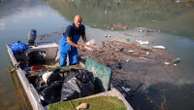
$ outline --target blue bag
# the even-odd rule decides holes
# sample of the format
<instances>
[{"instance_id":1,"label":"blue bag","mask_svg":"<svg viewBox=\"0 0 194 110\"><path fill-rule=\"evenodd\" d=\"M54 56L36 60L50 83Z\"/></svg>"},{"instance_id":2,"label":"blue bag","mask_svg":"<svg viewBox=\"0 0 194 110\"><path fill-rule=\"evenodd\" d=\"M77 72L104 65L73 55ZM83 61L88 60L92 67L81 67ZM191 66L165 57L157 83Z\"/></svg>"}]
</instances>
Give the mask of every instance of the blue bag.
<instances>
[{"instance_id":1,"label":"blue bag","mask_svg":"<svg viewBox=\"0 0 194 110\"><path fill-rule=\"evenodd\" d=\"M28 49L28 45L24 43L20 42L22 41L16 41L18 42L14 42L9 45L14 55L15 54L22 53Z\"/></svg>"}]
</instances>

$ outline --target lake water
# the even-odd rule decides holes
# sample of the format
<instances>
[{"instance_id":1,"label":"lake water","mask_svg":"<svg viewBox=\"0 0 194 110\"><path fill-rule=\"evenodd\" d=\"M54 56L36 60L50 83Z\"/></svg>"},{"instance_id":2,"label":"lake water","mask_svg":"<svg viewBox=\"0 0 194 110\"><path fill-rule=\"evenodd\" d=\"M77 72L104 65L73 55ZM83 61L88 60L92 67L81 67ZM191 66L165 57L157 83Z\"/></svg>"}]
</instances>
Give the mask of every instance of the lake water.
<instances>
[{"instance_id":1,"label":"lake water","mask_svg":"<svg viewBox=\"0 0 194 110\"><path fill-rule=\"evenodd\" d=\"M194 57L194 39L194 2L191 0L186 0L180 1L170 0L139 0L135 1L131 0L83 0L85 1L77 0L45 0L41 1L37 0L0 0L0 47L1 55L0 62L1 60L0 69L0 105L2 110L23 110L30 109L26 100L23 96L19 84L15 78L14 74L10 74L9 70L11 65L6 49L5 45L10 42L18 40L26 41L28 31L33 28L38 30L38 34L43 34L57 31L62 32L68 24L70 24L72 19L75 14L80 14L84 17L84 22L87 26L87 37L94 38L100 41L103 40L105 34L109 34L113 36L121 36L128 37L128 35L136 35L136 32L132 30L138 27L146 27L160 30L162 32L156 32L145 34L139 33L138 36L145 36L141 39L148 39L154 41L154 43L166 46L169 53L181 58L181 62L178 66L180 70L181 75L176 84L167 84L163 82L160 84L154 84L147 88L146 93L153 102L145 102L148 100L143 100L138 103L134 102L136 109L142 109L143 105L149 105L147 108L154 110L162 107L165 109L174 110L180 110L184 109L189 110L194 110L194 81ZM111 31L109 30L113 24L118 24L127 25L130 30L128 31ZM166 98L156 99L159 94ZM165 104L155 104L155 102L160 102L161 99ZM139 95L134 98L141 99L144 95Z\"/></svg>"}]
</instances>

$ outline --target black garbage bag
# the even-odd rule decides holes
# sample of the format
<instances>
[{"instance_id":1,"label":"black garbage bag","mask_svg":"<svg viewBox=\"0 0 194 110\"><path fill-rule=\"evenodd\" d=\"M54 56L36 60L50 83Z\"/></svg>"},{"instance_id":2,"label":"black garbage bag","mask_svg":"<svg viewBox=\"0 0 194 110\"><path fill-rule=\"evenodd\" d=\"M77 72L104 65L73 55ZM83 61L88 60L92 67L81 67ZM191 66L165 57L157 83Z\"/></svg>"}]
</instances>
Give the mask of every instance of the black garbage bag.
<instances>
[{"instance_id":1,"label":"black garbage bag","mask_svg":"<svg viewBox=\"0 0 194 110\"><path fill-rule=\"evenodd\" d=\"M45 64L45 60L46 52L44 51L36 50L38 51L33 51L29 53L28 54L29 60L29 64L32 65L36 65Z\"/></svg>"},{"instance_id":2,"label":"black garbage bag","mask_svg":"<svg viewBox=\"0 0 194 110\"><path fill-rule=\"evenodd\" d=\"M80 96L82 97L90 95L94 93L95 92L94 89L95 88L93 83L90 81L86 83L79 83L80 91Z\"/></svg>"},{"instance_id":3,"label":"black garbage bag","mask_svg":"<svg viewBox=\"0 0 194 110\"><path fill-rule=\"evenodd\" d=\"M52 75L48 78L47 83L47 85L41 83L41 80L39 80L40 85L39 83L38 85L39 89L37 89L42 97L43 100L42 101L43 105L45 105L56 102L60 100L64 101L73 99L90 95L94 93L95 89L94 83L94 78L92 73L86 70L75 70L75 69L68 71L68 75L64 78L62 78L59 74L60 69L57 69L53 71Z\"/></svg>"},{"instance_id":4,"label":"black garbage bag","mask_svg":"<svg viewBox=\"0 0 194 110\"><path fill-rule=\"evenodd\" d=\"M53 72L49 77L47 80L47 84L49 85L56 81L63 81L64 78L60 75L60 68L56 68Z\"/></svg>"},{"instance_id":5,"label":"black garbage bag","mask_svg":"<svg viewBox=\"0 0 194 110\"><path fill-rule=\"evenodd\" d=\"M49 77L48 76L47 83L43 81L42 76L44 73L42 74L38 74L36 77L34 82L33 83L33 84L38 92L40 92L44 89L49 86L56 81L59 82L63 82L64 78L61 76L59 72L60 72L60 69L59 68L55 69Z\"/></svg>"},{"instance_id":6,"label":"black garbage bag","mask_svg":"<svg viewBox=\"0 0 194 110\"><path fill-rule=\"evenodd\" d=\"M87 96L93 94L95 89L94 82L94 78L92 73L86 70L79 70L79 75L78 73L76 77L77 79L77 83L80 89L80 96L85 97L83 96Z\"/></svg>"},{"instance_id":7,"label":"black garbage bag","mask_svg":"<svg viewBox=\"0 0 194 110\"><path fill-rule=\"evenodd\" d=\"M74 69L74 74L73 74L74 76L71 75L71 77L67 77L64 82L62 87L61 96L61 100L70 100L76 98L82 97L90 95L94 93L94 89L95 87L93 82L94 80L93 74L90 72L86 70L77 70L75 71Z\"/></svg>"},{"instance_id":8,"label":"black garbage bag","mask_svg":"<svg viewBox=\"0 0 194 110\"><path fill-rule=\"evenodd\" d=\"M78 74L76 74L76 78L82 83L87 83L95 80L94 79L94 78L92 73L87 70L81 69L82 70L78 70Z\"/></svg>"},{"instance_id":9,"label":"black garbage bag","mask_svg":"<svg viewBox=\"0 0 194 110\"><path fill-rule=\"evenodd\" d=\"M47 85L43 80L41 75L37 76L36 77L36 78L34 82L33 83L34 86L38 92L39 93L44 89L48 86Z\"/></svg>"},{"instance_id":10,"label":"black garbage bag","mask_svg":"<svg viewBox=\"0 0 194 110\"><path fill-rule=\"evenodd\" d=\"M77 79L73 78L67 82L63 83L62 89L61 92L61 100L64 101L74 99L79 97L80 90L76 82L76 80Z\"/></svg>"},{"instance_id":11,"label":"black garbage bag","mask_svg":"<svg viewBox=\"0 0 194 110\"><path fill-rule=\"evenodd\" d=\"M41 91L40 95L41 95L43 99L42 100L43 105L45 105L59 101L60 101L61 97L61 90L63 82L59 81L56 81L54 82L50 85L46 87L46 88Z\"/></svg>"}]
</instances>

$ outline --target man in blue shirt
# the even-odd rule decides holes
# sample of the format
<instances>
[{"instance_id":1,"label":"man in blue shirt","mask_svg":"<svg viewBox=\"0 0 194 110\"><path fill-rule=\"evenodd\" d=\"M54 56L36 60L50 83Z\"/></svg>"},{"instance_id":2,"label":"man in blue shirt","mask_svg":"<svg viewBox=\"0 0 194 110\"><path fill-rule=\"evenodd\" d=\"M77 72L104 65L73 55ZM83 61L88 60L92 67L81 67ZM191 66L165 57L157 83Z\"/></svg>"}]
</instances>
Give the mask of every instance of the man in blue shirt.
<instances>
[{"instance_id":1,"label":"man in blue shirt","mask_svg":"<svg viewBox=\"0 0 194 110\"><path fill-rule=\"evenodd\" d=\"M83 41L86 42L85 27L82 23L82 17L80 15L76 15L74 18L74 22L72 24L68 26L66 30L59 42L60 59L59 63L61 67L67 66L66 65L67 54L69 57L69 63L70 65L74 65L79 63L79 57L77 48L81 48L81 46L78 42L80 38L81 35Z\"/></svg>"}]
</instances>

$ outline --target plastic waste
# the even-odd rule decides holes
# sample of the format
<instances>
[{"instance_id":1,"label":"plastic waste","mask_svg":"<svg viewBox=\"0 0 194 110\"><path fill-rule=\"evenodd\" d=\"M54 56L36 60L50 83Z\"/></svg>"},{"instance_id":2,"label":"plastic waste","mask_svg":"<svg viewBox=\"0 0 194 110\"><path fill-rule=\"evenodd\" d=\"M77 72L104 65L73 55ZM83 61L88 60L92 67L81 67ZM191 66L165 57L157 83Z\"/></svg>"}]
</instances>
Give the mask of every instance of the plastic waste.
<instances>
[{"instance_id":1,"label":"plastic waste","mask_svg":"<svg viewBox=\"0 0 194 110\"><path fill-rule=\"evenodd\" d=\"M97 89L95 87L95 81L94 77L92 73L86 70L82 69L71 69L67 71L64 71L65 76L62 76L58 73L61 72L61 68L57 68L52 72L47 72L40 76L38 78L35 85L36 88L40 94L41 100L44 105L50 104L60 100L63 101L69 100L81 97L90 95L94 93ZM43 83L41 82L47 82L47 84Z\"/></svg>"},{"instance_id":2,"label":"plastic waste","mask_svg":"<svg viewBox=\"0 0 194 110\"><path fill-rule=\"evenodd\" d=\"M46 52L44 51L36 50L38 51L33 51L29 53L28 54L29 60L29 64L33 65L38 64L39 65L40 64L44 64L45 62Z\"/></svg>"},{"instance_id":3,"label":"plastic waste","mask_svg":"<svg viewBox=\"0 0 194 110\"><path fill-rule=\"evenodd\" d=\"M131 90L131 88L122 86L121 88L126 92L132 91Z\"/></svg>"},{"instance_id":4,"label":"plastic waste","mask_svg":"<svg viewBox=\"0 0 194 110\"><path fill-rule=\"evenodd\" d=\"M181 0L175 0L176 3L181 3Z\"/></svg>"},{"instance_id":5,"label":"plastic waste","mask_svg":"<svg viewBox=\"0 0 194 110\"><path fill-rule=\"evenodd\" d=\"M44 71L46 68L44 66L38 65L35 65L31 66L31 71L36 72Z\"/></svg>"},{"instance_id":6,"label":"plastic waste","mask_svg":"<svg viewBox=\"0 0 194 110\"><path fill-rule=\"evenodd\" d=\"M132 40L129 38L127 38L126 41L129 42Z\"/></svg>"},{"instance_id":7,"label":"plastic waste","mask_svg":"<svg viewBox=\"0 0 194 110\"><path fill-rule=\"evenodd\" d=\"M75 74L71 76L66 78L63 84L61 92L61 100L69 100L75 98L86 96L93 94L95 89L94 82L94 78L91 72L90 72L86 70L75 70L74 72Z\"/></svg>"},{"instance_id":8,"label":"plastic waste","mask_svg":"<svg viewBox=\"0 0 194 110\"><path fill-rule=\"evenodd\" d=\"M84 48L90 51L93 51L92 46L93 48L95 44L96 46L95 40L93 39L91 40L89 40L86 44L85 46L84 44Z\"/></svg>"},{"instance_id":9,"label":"plastic waste","mask_svg":"<svg viewBox=\"0 0 194 110\"><path fill-rule=\"evenodd\" d=\"M110 38L113 37L109 34L106 34L105 36L106 38Z\"/></svg>"},{"instance_id":10,"label":"plastic waste","mask_svg":"<svg viewBox=\"0 0 194 110\"><path fill-rule=\"evenodd\" d=\"M49 77L50 77L53 72L47 72L43 74L42 77L43 80L46 84Z\"/></svg>"},{"instance_id":11,"label":"plastic waste","mask_svg":"<svg viewBox=\"0 0 194 110\"><path fill-rule=\"evenodd\" d=\"M147 55L149 55L151 53L147 51L146 54Z\"/></svg>"},{"instance_id":12,"label":"plastic waste","mask_svg":"<svg viewBox=\"0 0 194 110\"><path fill-rule=\"evenodd\" d=\"M128 50L129 53L134 53L134 50Z\"/></svg>"},{"instance_id":13,"label":"plastic waste","mask_svg":"<svg viewBox=\"0 0 194 110\"><path fill-rule=\"evenodd\" d=\"M164 64L167 65L171 64L169 63L171 62L166 62L165 60Z\"/></svg>"},{"instance_id":14,"label":"plastic waste","mask_svg":"<svg viewBox=\"0 0 194 110\"><path fill-rule=\"evenodd\" d=\"M89 40L87 43L86 41L86 45L95 45L96 44L94 39Z\"/></svg>"},{"instance_id":15,"label":"plastic waste","mask_svg":"<svg viewBox=\"0 0 194 110\"><path fill-rule=\"evenodd\" d=\"M53 82L52 84L48 86L40 92L40 94L42 98L41 97L43 105L45 105L59 101L60 101L61 97L60 98L61 94L62 82Z\"/></svg>"},{"instance_id":16,"label":"plastic waste","mask_svg":"<svg viewBox=\"0 0 194 110\"><path fill-rule=\"evenodd\" d=\"M141 45L148 45L149 43L149 41L137 40L135 41Z\"/></svg>"},{"instance_id":17,"label":"plastic waste","mask_svg":"<svg viewBox=\"0 0 194 110\"><path fill-rule=\"evenodd\" d=\"M178 57L173 60L173 64L177 64L180 63L181 59Z\"/></svg>"},{"instance_id":18,"label":"plastic waste","mask_svg":"<svg viewBox=\"0 0 194 110\"><path fill-rule=\"evenodd\" d=\"M56 56L55 61L59 61L60 55L60 51L58 51Z\"/></svg>"},{"instance_id":19,"label":"plastic waste","mask_svg":"<svg viewBox=\"0 0 194 110\"><path fill-rule=\"evenodd\" d=\"M94 87L95 89L94 84L94 78L92 73L86 70L80 70L82 71L78 71L81 72L75 77L78 79L77 84L79 85L80 89L80 95L82 96L86 96L92 94L94 91Z\"/></svg>"},{"instance_id":20,"label":"plastic waste","mask_svg":"<svg viewBox=\"0 0 194 110\"><path fill-rule=\"evenodd\" d=\"M80 97L79 96L78 90L79 91L80 91L78 85L76 83L75 79L71 79L71 81L64 83L63 82L61 93L61 100L63 101L70 100L76 98Z\"/></svg>"},{"instance_id":21,"label":"plastic waste","mask_svg":"<svg viewBox=\"0 0 194 110\"><path fill-rule=\"evenodd\" d=\"M94 50L90 47L86 46L84 46L85 49L91 51L92 51Z\"/></svg>"},{"instance_id":22,"label":"plastic waste","mask_svg":"<svg viewBox=\"0 0 194 110\"><path fill-rule=\"evenodd\" d=\"M157 46L153 46L153 48L158 49L166 49L166 47L161 45L155 45Z\"/></svg>"},{"instance_id":23,"label":"plastic waste","mask_svg":"<svg viewBox=\"0 0 194 110\"><path fill-rule=\"evenodd\" d=\"M131 59L127 59L126 62L129 62L130 60Z\"/></svg>"},{"instance_id":24,"label":"plastic waste","mask_svg":"<svg viewBox=\"0 0 194 110\"><path fill-rule=\"evenodd\" d=\"M60 70L59 68L58 68L54 70L48 78L47 81L48 86L49 85L56 81L63 81L63 77L59 74Z\"/></svg>"}]
</instances>

